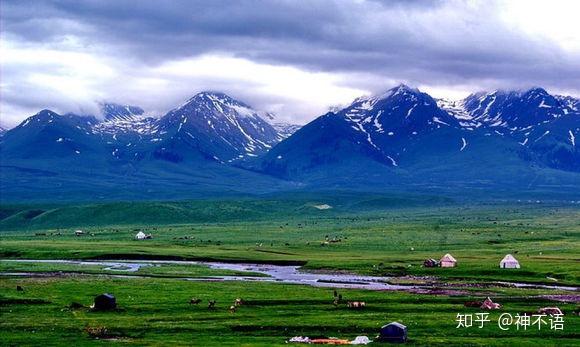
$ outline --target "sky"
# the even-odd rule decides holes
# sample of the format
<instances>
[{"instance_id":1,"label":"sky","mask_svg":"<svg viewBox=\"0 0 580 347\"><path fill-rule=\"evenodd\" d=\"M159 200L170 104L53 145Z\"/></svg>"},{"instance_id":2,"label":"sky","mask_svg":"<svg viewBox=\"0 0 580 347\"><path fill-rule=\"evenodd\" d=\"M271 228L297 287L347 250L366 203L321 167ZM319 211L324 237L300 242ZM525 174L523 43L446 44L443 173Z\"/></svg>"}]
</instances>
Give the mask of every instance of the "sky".
<instances>
[{"instance_id":1,"label":"sky","mask_svg":"<svg viewBox=\"0 0 580 347\"><path fill-rule=\"evenodd\" d=\"M485 1L357 0L271 1L249 0L228 1L150 0L67 0L53 1L1 0L0 7L0 126L11 127L46 107L60 113L98 114L98 104L105 101L142 106L149 115L161 116L198 92L206 90L222 91L260 110L274 112L281 120L303 124L326 112L329 108L347 104L360 95L380 93L402 82L438 97L457 99L479 90L518 89L540 86L553 93L580 96L580 1L490 0Z\"/></svg>"}]
</instances>

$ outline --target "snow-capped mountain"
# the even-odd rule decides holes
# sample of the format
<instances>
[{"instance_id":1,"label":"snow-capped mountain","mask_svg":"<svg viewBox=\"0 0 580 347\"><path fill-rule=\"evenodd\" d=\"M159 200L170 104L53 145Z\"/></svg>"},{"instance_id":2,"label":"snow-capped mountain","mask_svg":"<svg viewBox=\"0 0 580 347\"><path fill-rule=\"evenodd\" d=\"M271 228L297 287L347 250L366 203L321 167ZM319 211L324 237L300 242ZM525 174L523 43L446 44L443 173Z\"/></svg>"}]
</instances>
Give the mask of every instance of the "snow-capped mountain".
<instances>
[{"instance_id":1,"label":"snow-capped mountain","mask_svg":"<svg viewBox=\"0 0 580 347\"><path fill-rule=\"evenodd\" d=\"M94 187L124 189L125 180L131 180L134 191L141 191L151 186L162 187L178 179L180 188L222 191L227 188L237 191L239 185L259 185L265 189L285 178L292 187L379 189L406 187L410 189L446 189L449 185L461 189L525 190L535 187L549 190L564 186L572 190L580 186L580 152L577 146L580 136L580 115L577 98L554 96L539 88L523 91L480 92L458 101L436 100L427 94L403 84L380 94L358 98L346 107L330 112L299 128L279 122L274 115L259 111L222 93L203 91L161 117L147 117L139 107L104 104L102 117L83 117L44 110L26 120L0 137L4 182L18 181L26 174L26 184L13 186L25 189L37 183L43 187L58 182L60 189L75 181L74 186L86 193ZM91 177L91 185L78 177Z\"/></svg>"},{"instance_id":2,"label":"snow-capped mountain","mask_svg":"<svg viewBox=\"0 0 580 347\"><path fill-rule=\"evenodd\" d=\"M168 112L159 122L159 129L165 134L158 146L158 152L178 157L182 157L194 149L206 157L225 162L230 162L247 156L254 157L265 152L283 138L270 124L260 117L259 112L248 105L232 98L223 93L213 92L202 92L187 100L184 104Z\"/></svg>"},{"instance_id":3,"label":"snow-capped mountain","mask_svg":"<svg viewBox=\"0 0 580 347\"><path fill-rule=\"evenodd\" d=\"M580 177L553 170L580 171L580 157L574 143L579 136L580 116L573 112L573 99L566 103L538 88L522 92L498 92L474 94L463 100L451 101L442 99L436 100L416 89L401 85L379 95L360 98L344 109L326 114L309 123L268 152L254 168L275 175L297 180L315 181L319 184L341 185L346 184L400 184L444 186L446 181L469 186L478 185L519 187L548 184L555 178L580 182Z\"/></svg>"},{"instance_id":4,"label":"snow-capped mountain","mask_svg":"<svg viewBox=\"0 0 580 347\"><path fill-rule=\"evenodd\" d=\"M19 158L23 159L40 158L58 158L83 156L88 153L95 153L99 151L99 138L92 133L92 127L99 122L93 117L84 117L69 115L59 115L49 110L43 110L30 117L14 128L8 131L2 138L1 147L3 158Z\"/></svg>"},{"instance_id":5,"label":"snow-capped mountain","mask_svg":"<svg viewBox=\"0 0 580 347\"><path fill-rule=\"evenodd\" d=\"M405 85L401 85L377 96L357 98L351 105L336 114L341 115L358 130L367 134L378 133L391 137L403 134L408 135L416 135L417 133L445 127L457 127L458 123L456 119L439 109L435 100L428 95Z\"/></svg>"},{"instance_id":6,"label":"snow-capped mountain","mask_svg":"<svg viewBox=\"0 0 580 347\"><path fill-rule=\"evenodd\" d=\"M272 149L264 158L262 165L263 169L274 174L287 175L293 172L307 171L328 165L350 165L363 159L374 161L393 168L399 167L400 161L411 159L409 153L417 149L425 138L431 136L442 139L436 144L431 144L430 149L435 153L450 151L461 151L465 146L465 140L462 134L463 130L457 119L439 108L435 100L426 94L404 85L400 85L380 95L359 98L345 108L337 112L331 112L304 126L289 138Z\"/></svg>"},{"instance_id":7,"label":"snow-capped mountain","mask_svg":"<svg viewBox=\"0 0 580 347\"><path fill-rule=\"evenodd\" d=\"M111 136L114 137L113 142L119 136L123 134L132 134L149 135L155 133L157 129L158 118L152 117L144 116L144 110L137 106L125 105L121 105L113 103L101 103L100 106L103 120L93 127L93 132Z\"/></svg>"},{"instance_id":8,"label":"snow-capped mountain","mask_svg":"<svg viewBox=\"0 0 580 347\"><path fill-rule=\"evenodd\" d=\"M201 93L182 106L169 112L165 117L157 118L146 117L133 107L106 108L103 117L83 117L70 114L60 115L47 109L29 118L0 138L0 183L4 198L17 199L92 199L170 199L229 194L269 192L289 184L278 179L230 165L226 160L261 152L282 138L269 124L259 118L253 109L222 94L212 93Z\"/></svg>"},{"instance_id":9,"label":"snow-capped mountain","mask_svg":"<svg viewBox=\"0 0 580 347\"><path fill-rule=\"evenodd\" d=\"M288 135L290 124L284 129L285 133L280 133L268 122L261 117L259 112L244 103L218 92L201 92L160 118L144 116L144 110L137 106L123 105L108 103L101 103L101 117L82 117L71 114L59 115L51 111L45 110L23 122L14 133L21 134L20 128L27 128L32 123L43 129L54 129L55 134L71 126L91 138L90 143L99 142L103 152L108 154L110 161L138 161L146 159L158 159L178 162L188 158L194 158L222 162L230 162L263 153ZM33 134L29 130L27 136L30 140L47 141L47 131L40 131ZM9 149L12 142L23 135L14 135L3 140L3 149ZM60 143L68 141L66 136L62 136ZM19 153L12 153L16 158ZM59 140L60 136L53 140Z\"/></svg>"},{"instance_id":10,"label":"snow-capped mountain","mask_svg":"<svg viewBox=\"0 0 580 347\"><path fill-rule=\"evenodd\" d=\"M580 170L580 153L576 147L576 137L580 135L580 114L578 110L579 100L569 96L553 96L541 88L533 88L525 91L507 91L481 92L473 94L462 100L453 102L444 100L439 100L439 106L460 121L461 125L467 129L480 128L486 130L490 134L509 137L517 141L521 146L531 150L529 155L536 157L546 165L557 168L576 171Z\"/></svg>"},{"instance_id":11,"label":"snow-capped mountain","mask_svg":"<svg viewBox=\"0 0 580 347\"><path fill-rule=\"evenodd\" d=\"M569 96L557 95L553 96L566 108L570 111L576 112L580 112L580 99Z\"/></svg>"},{"instance_id":12,"label":"snow-capped mountain","mask_svg":"<svg viewBox=\"0 0 580 347\"><path fill-rule=\"evenodd\" d=\"M562 104L558 99L551 95L541 88L533 88L526 91L504 91L498 90L491 93L483 92L476 93L469 96L462 102L463 107L473 118L473 119L491 127L502 127L513 131L519 129L540 124L551 121L561 116L569 113L570 109Z\"/></svg>"}]
</instances>

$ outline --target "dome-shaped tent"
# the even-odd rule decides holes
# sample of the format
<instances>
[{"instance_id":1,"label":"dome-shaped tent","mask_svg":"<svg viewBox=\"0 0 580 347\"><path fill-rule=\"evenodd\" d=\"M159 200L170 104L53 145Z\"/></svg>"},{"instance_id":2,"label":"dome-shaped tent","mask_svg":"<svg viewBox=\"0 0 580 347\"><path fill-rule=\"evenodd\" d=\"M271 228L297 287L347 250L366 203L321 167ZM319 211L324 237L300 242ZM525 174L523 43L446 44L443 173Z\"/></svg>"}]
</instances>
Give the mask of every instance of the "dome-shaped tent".
<instances>
[{"instance_id":1,"label":"dome-shaped tent","mask_svg":"<svg viewBox=\"0 0 580 347\"><path fill-rule=\"evenodd\" d=\"M500 268L520 268L520 265L517 259L510 254L507 254L500 262Z\"/></svg>"},{"instance_id":2,"label":"dome-shaped tent","mask_svg":"<svg viewBox=\"0 0 580 347\"><path fill-rule=\"evenodd\" d=\"M450 254L448 253L443 256L440 261L440 266L443 267L455 267L457 263L456 259Z\"/></svg>"},{"instance_id":3,"label":"dome-shaped tent","mask_svg":"<svg viewBox=\"0 0 580 347\"><path fill-rule=\"evenodd\" d=\"M105 311L108 310L114 310L116 307L116 300L114 296L110 294L107 293L96 296L94 299L94 303L92 307L95 310Z\"/></svg>"},{"instance_id":4,"label":"dome-shaped tent","mask_svg":"<svg viewBox=\"0 0 580 347\"><path fill-rule=\"evenodd\" d=\"M407 326L397 322L393 322L388 324L381 327L377 341L382 342L406 342L407 338Z\"/></svg>"}]
</instances>

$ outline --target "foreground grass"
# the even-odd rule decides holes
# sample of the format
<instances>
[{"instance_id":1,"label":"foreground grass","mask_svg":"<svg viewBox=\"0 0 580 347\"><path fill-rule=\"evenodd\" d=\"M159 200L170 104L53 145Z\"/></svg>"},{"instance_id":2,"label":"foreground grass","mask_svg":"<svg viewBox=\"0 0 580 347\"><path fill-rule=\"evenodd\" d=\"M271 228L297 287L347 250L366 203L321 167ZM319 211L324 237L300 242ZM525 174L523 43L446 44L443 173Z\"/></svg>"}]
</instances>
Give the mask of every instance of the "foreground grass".
<instances>
[{"instance_id":1,"label":"foreground grass","mask_svg":"<svg viewBox=\"0 0 580 347\"><path fill-rule=\"evenodd\" d=\"M100 345L106 342L92 338L84 331L85 327L106 327L110 333L125 344L135 345L285 345L286 340L295 335L318 336L333 336L352 339L358 335L376 336L380 326L391 321L399 321L409 327L409 344L429 346L458 345L481 346L568 346L579 344L580 318L571 314L576 305L566 304L560 306L566 313L564 331L555 331L550 329L518 331L513 327L508 331L499 330L496 322L499 312L491 312L491 322L483 328L456 329L456 313L476 313L482 310L463 307L463 302L489 293L476 293L468 297L426 296L405 293L340 290L346 300L365 300L368 306L365 310L357 311L348 310L344 305L337 307L332 306L332 290L304 286L261 283L206 283L190 282L174 279L115 279L76 277L49 279L0 279L0 337L3 345ZM522 292L510 289L490 293L505 306L501 311L511 313L534 312L541 306L551 305L549 301L513 295ZM87 309L67 309L73 301L89 306L94 295L108 291L116 296L121 310L114 312L92 312ZM230 313L227 309L238 296L247 302L235 313ZM191 297L201 298L205 303L198 306L188 305ZM209 311L205 304L209 300L217 300L217 309ZM24 293L14 290L17 285L24 287Z\"/></svg>"}]
</instances>

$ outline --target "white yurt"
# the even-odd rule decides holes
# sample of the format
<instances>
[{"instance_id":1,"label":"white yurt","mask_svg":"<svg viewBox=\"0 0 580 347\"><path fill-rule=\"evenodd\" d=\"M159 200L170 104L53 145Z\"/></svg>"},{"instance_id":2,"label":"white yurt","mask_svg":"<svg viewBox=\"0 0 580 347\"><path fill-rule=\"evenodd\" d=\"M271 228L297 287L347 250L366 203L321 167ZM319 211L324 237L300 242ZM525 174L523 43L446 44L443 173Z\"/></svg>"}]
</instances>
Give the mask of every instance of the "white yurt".
<instances>
[{"instance_id":1,"label":"white yurt","mask_svg":"<svg viewBox=\"0 0 580 347\"><path fill-rule=\"evenodd\" d=\"M457 265L457 261L456 260L452 255L448 253L443 256L440 261L440 267L454 267Z\"/></svg>"},{"instance_id":2,"label":"white yurt","mask_svg":"<svg viewBox=\"0 0 580 347\"><path fill-rule=\"evenodd\" d=\"M140 231L135 235L135 239L140 240L142 240L146 238L146 234L141 231Z\"/></svg>"},{"instance_id":3,"label":"white yurt","mask_svg":"<svg viewBox=\"0 0 580 347\"><path fill-rule=\"evenodd\" d=\"M520 264L519 263L511 254L507 254L500 262L500 268L520 268Z\"/></svg>"}]
</instances>

